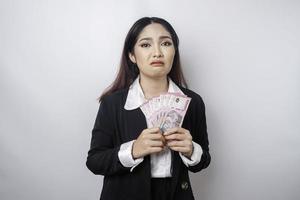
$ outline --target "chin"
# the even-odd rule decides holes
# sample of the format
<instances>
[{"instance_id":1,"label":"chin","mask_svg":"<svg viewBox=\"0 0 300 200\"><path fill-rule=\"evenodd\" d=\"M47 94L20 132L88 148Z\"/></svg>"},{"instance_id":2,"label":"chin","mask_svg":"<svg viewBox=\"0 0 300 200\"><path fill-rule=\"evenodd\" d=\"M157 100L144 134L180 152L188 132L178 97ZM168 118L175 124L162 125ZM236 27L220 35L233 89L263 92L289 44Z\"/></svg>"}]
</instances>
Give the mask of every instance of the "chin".
<instances>
[{"instance_id":1,"label":"chin","mask_svg":"<svg viewBox=\"0 0 300 200\"><path fill-rule=\"evenodd\" d=\"M151 78L156 79L167 77L168 73L164 72L160 73L154 73L150 75Z\"/></svg>"},{"instance_id":2,"label":"chin","mask_svg":"<svg viewBox=\"0 0 300 200\"><path fill-rule=\"evenodd\" d=\"M140 75L150 78L154 79L161 78L168 75L166 74L168 73L161 71L162 72L155 71L157 72L150 71L152 72L141 72L140 70Z\"/></svg>"},{"instance_id":3,"label":"chin","mask_svg":"<svg viewBox=\"0 0 300 200\"><path fill-rule=\"evenodd\" d=\"M171 69L164 67L157 67L153 68L153 67L147 70L143 70L145 71L140 70L140 73L144 74L143 75L148 77L151 78L155 79L165 77L168 75Z\"/></svg>"}]
</instances>

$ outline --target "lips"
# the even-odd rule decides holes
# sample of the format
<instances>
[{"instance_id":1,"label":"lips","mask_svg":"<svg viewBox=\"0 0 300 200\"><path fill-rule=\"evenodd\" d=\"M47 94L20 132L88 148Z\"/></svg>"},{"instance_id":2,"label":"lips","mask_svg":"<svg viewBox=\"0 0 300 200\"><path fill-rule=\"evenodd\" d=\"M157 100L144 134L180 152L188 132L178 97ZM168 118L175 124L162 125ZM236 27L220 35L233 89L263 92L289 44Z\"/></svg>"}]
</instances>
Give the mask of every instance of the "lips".
<instances>
[{"instance_id":1,"label":"lips","mask_svg":"<svg viewBox=\"0 0 300 200\"><path fill-rule=\"evenodd\" d=\"M152 64L150 65L163 65L165 63L161 61L154 61L150 63Z\"/></svg>"}]
</instances>

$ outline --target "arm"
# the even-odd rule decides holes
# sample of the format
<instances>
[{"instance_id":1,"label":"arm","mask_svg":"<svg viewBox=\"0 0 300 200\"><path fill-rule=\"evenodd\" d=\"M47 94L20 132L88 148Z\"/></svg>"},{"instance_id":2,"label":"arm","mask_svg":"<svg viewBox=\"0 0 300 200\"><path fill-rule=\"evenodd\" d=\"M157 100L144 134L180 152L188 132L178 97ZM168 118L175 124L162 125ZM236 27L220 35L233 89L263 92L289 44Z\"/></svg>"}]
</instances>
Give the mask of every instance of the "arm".
<instances>
[{"instance_id":1,"label":"arm","mask_svg":"<svg viewBox=\"0 0 300 200\"><path fill-rule=\"evenodd\" d=\"M112 175L117 174L128 173L130 169L129 167L124 167L120 162L118 155L120 149L120 145L114 145L115 128L114 123L112 116L113 111L112 106L108 101L104 98L100 104L96 119L94 124L94 128L92 130L92 134L90 146L87 157L86 164L89 170L98 175Z\"/></svg>"},{"instance_id":2,"label":"arm","mask_svg":"<svg viewBox=\"0 0 300 200\"><path fill-rule=\"evenodd\" d=\"M191 166L195 166L196 165L200 162L201 158L203 152L201 146L193 141L192 142L192 147L193 145L192 151L192 155L189 157L186 156L180 152L179 153L180 156L183 162L187 167Z\"/></svg>"},{"instance_id":3,"label":"arm","mask_svg":"<svg viewBox=\"0 0 300 200\"><path fill-rule=\"evenodd\" d=\"M123 166L128 167L130 167L130 172L132 172L134 168L142 162L143 162L144 158L143 157L135 159L134 159L132 154L133 150L133 143L137 140L133 140L122 144L118 153L118 155L119 159Z\"/></svg>"},{"instance_id":4,"label":"arm","mask_svg":"<svg viewBox=\"0 0 300 200\"><path fill-rule=\"evenodd\" d=\"M191 166L188 167L188 170L195 173L205 168L207 168L210 163L211 159L211 157L209 151L209 143L208 138L206 121L205 110L205 105L202 99L198 94L195 99L195 110L191 111L193 112L192 121L193 119L193 126L191 132L193 136L193 141L200 145L202 149L202 153L200 161L197 165Z\"/></svg>"}]
</instances>

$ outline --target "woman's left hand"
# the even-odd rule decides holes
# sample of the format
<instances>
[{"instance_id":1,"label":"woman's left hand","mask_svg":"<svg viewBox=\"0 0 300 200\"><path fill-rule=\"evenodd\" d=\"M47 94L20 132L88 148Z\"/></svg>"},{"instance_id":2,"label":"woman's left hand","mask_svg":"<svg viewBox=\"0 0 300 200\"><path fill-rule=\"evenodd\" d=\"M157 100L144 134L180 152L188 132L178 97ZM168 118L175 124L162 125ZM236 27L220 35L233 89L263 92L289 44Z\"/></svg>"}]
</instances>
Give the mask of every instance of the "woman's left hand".
<instances>
[{"instance_id":1,"label":"woman's left hand","mask_svg":"<svg viewBox=\"0 0 300 200\"><path fill-rule=\"evenodd\" d=\"M189 131L189 130L180 127L177 127L169 129L167 131L163 133L164 136L166 141L166 145L171 149L175 151L181 152L183 155L189 158L191 158L191 156L193 152L193 148L192 137Z\"/></svg>"}]
</instances>

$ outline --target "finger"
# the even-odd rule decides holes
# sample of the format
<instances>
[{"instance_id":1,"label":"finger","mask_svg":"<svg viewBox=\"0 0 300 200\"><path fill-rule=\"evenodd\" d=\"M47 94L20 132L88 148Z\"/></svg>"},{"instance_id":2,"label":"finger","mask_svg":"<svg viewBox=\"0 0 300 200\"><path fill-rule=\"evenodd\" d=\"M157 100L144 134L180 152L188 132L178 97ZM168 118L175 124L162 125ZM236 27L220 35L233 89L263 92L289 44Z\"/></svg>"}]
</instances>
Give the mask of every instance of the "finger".
<instances>
[{"instance_id":1,"label":"finger","mask_svg":"<svg viewBox=\"0 0 300 200\"><path fill-rule=\"evenodd\" d=\"M163 145L166 145L166 140L163 136L162 139Z\"/></svg>"},{"instance_id":2,"label":"finger","mask_svg":"<svg viewBox=\"0 0 300 200\"><path fill-rule=\"evenodd\" d=\"M165 132L164 131L164 135L169 135L175 133L175 132L183 134L188 134L189 132L190 131L186 129L181 127L177 127L169 129Z\"/></svg>"},{"instance_id":3,"label":"finger","mask_svg":"<svg viewBox=\"0 0 300 200\"><path fill-rule=\"evenodd\" d=\"M185 140L186 139L185 135L176 133L175 134L171 134L171 135L164 136L166 140Z\"/></svg>"},{"instance_id":4,"label":"finger","mask_svg":"<svg viewBox=\"0 0 300 200\"><path fill-rule=\"evenodd\" d=\"M153 140L160 140L160 141L164 140L164 136L162 134L158 133L156 134L148 134L147 137L148 139Z\"/></svg>"},{"instance_id":5,"label":"finger","mask_svg":"<svg viewBox=\"0 0 300 200\"><path fill-rule=\"evenodd\" d=\"M155 133L160 132L160 129L157 127L152 128L146 129L146 132L149 133Z\"/></svg>"},{"instance_id":6,"label":"finger","mask_svg":"<svg viewBox=\"0 0 300 200\"><path fill-rule=\"evenodd\" d=\"M189 144L185 141L180 141L172 140L174 141L170 141L166 143L168 145L166 146L173 147L187 147L188 145Z\"/></svg>"},{"instance_id":7,"label":"finger","mask_svg":"<svg viewBox=\"0 0 300 200\"><path fill-rule=\"evenodd\" d=\"M172 134L178 131L179 127L174 127L176 128L172 128L167 130L162 134L166 135L164 136Z\"/></svg>"},{"instance_id":8,"label":"finger","mask_svg":"<svg viewBox=\"0 0 300 200\"><path fill-rule=\"evenodd\" d=\"M162 151L163 149L163 147L151 147L149 150L150 153L157 153Z\"/></svg>"},{"instance_id":9,"label":"finger","mask_svg":"<svg viewBox=\"0 0 300 200\"><path fill-rule=\"evenodd\" d=\"M149 145L152 147L163 147L164 145L162 141L152 140L153 141L149 141Z\"/></svg>"},{"instance_id":10,"label":"finger","mask_svg":"<svg viewBox=\"0 0 300 200\"><path fill-rule=\"evenodd\" d=\"M185 153L189 152L189 149L185 147L180 147L174 146L176 147L168 147L171 149L175 151L182 152L180 153Z\"/></svg>"}]
</instances>

